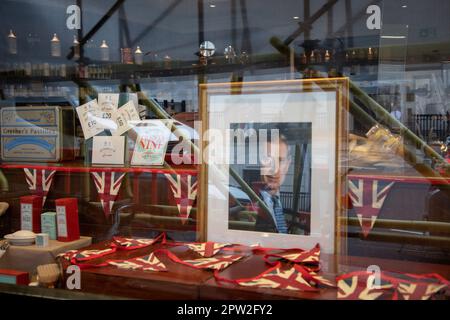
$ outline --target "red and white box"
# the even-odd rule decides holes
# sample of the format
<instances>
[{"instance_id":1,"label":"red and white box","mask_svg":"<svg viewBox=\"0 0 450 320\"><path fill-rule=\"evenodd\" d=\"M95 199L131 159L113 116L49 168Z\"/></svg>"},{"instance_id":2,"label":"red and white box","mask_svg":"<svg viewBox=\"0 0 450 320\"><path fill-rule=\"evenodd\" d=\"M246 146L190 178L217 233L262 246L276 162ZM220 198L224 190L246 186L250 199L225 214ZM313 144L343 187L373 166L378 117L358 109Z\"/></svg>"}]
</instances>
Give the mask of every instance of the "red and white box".
<instances>
[{"instance_id":1,"label":"red and white box","mask_svg":"<svg viewBox=\"0 0 450 320\"><path fill-rule=\"evenodd\" d=\"M28 285L29 283L29 274L26 272L16 270L6 269L0 269L0 283L12 284L21 285Z\"/></svg>"},{"instance_id":2,"label":"red and white box","mask_svg":"<svg viewBox=\"0 0 450 320\"><path fill-rule=\"evenodd\" d=\"M58 241L67 242L78 240L80 238L79 231L78 209L77 200L76 198L63 198L55 200L57 217L57 237Z\"/></svg>"},{"instance_id":3,"label":"red and white box","mask_svg":"<svg viewBox=\"0 0 450 320\"><path fill-rule=\"evenodd\" d=\"M39 196L32 195L30 196L24 196L20 198L21 225L21 230L26 230L31 231L35 233L41 233L41 222L42 204L43 198Z\"/></svg>"}]
</instances>

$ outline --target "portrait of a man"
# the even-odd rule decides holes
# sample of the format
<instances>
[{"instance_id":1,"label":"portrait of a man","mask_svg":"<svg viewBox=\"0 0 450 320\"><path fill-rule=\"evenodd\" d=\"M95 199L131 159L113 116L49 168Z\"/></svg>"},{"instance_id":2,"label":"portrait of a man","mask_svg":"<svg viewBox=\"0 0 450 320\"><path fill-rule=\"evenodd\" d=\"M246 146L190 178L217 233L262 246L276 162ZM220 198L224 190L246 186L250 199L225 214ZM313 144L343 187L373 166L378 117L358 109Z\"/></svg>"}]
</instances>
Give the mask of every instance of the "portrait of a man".
<instances>
[{"instance_id":1,"label":"portrait of a man","mask_svg":"<svg viewBox=\"0 0 450 320\"><path fill-rule=\"evenodd\" d=\"M270 124L254 123L252 124L232 124L231 129L235 132L232 145L234 149L232 153L233 157L230 162L230 170L235 174L230 174L230 177L238 175L243 179L230 178L229 229L253 231L271 233L308 235L310 231L310 196L311 134L311 123L282 123ZM257 157L255 162L255 152Z\"/></svg>"}]
</instances>

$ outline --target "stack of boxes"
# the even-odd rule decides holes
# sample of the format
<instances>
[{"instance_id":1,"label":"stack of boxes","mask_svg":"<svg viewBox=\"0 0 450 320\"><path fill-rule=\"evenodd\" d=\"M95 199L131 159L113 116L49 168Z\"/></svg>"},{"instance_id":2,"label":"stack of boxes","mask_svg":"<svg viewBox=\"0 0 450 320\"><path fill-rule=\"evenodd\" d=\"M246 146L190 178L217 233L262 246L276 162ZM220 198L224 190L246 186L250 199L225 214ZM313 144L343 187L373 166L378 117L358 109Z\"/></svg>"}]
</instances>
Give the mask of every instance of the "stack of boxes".
<instances>
[{"instance_id":1,"label":"stack of boxes","mask_svg":"<svg viewBox=\"0 0 450 320\"><path fill-rule=\"evenodd\" d=\"M55 200L56 208L56 212L48 212L42 213L42 197L33 195L34 196L24 196L20 198L21 218L21 230L27 230L32 231L37 234L36 241L36 245L43 247L48 246L50 240L56 240L64 242L76 241L80 238L79 232L78 211L77 198L64 198Z\"/></svg>"}]
</instances>

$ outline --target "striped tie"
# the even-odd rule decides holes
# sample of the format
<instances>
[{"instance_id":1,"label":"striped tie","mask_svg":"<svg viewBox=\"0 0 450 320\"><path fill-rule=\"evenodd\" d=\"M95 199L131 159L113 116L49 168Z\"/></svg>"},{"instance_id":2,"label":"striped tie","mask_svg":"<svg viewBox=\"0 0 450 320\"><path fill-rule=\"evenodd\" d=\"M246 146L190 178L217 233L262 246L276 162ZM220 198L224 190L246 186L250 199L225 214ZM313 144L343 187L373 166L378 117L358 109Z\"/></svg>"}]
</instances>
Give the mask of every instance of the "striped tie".
<instances>
[{"instance_id":1,"label":"striped tie","mask_svg":"<svg viewBox=\"0 0 450 320\"><path fill-rule=\"evenodd\" d=\"M276 221L277 228L279 233L284 233L286 234L288 230L285 218L281 204L278 196L274 196L273 195L272 200L274 204L273 208Z\"/></svg>"}]
</instances>

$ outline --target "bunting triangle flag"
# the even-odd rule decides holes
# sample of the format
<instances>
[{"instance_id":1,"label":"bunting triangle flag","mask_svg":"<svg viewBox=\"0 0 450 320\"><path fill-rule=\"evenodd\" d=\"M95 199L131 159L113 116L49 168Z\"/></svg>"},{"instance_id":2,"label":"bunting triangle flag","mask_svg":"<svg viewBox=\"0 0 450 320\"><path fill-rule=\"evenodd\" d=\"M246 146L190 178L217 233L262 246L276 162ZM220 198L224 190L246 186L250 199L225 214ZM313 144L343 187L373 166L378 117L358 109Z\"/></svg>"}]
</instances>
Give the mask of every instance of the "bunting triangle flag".
<instances>
[{"instance_id":1,"label":"bunting triangle flag","mask_svg":"<svg viewBox=\"0 0 450 320\"><path fill-rule=\"evenodd\" d=\"M299 291L316 291L318 290L313 283L311 283L307 273L301 266L295 265L287 269L283 269L281 264L277 262L277 265L271 268L254 278L250 279L242 279L236 280L239 285L249 287L253 287L277 289L282 289Z\"/></svg>"},{"instance_id":2,"label":"bunting triangle flag","mask_svg":"<svg viewBox=\"0 0 450 320\"><path fill-rule=\"evenodd\" d=\"M223 248L232 245L229 243L223 243L209 242L205 242L203 243L187 243L186 246L193 251L204 257L211 257L215 255L217 253Z\"/></svg>"},{"instance_id":3,"label":"bunting triangle flag","mask_svg":"<svg viewBox=\"0 0 450 320\"><path fill-rule=\"evenodd\" d=\"M26 179L29 189L33 194L38 196L43 197L42 206L44 206L48 193L53 181L54 175L55 177L56 170L34 169L24 168Z\"/></svg>"},{"instance_id":4,"label":"bunting triangle flag","mask_svg":"<svg viewBox=\"0 0 450 320\"><path fill-rule=\"evenodd\" d=\"M375 277L373 273L365 271L357 271L346 274L337 277L338 294L336 298L347 300L426 300L430 299L435 295L449 286L449 281L436 274L419 275L381 272L378 276L379 283L375 283Z\"/></svg>"},{"instance_id":5,"label":"bunting triangle flag","mask_svg":"<svg viewBox=\"0 0 450 320\"><path fill-rule=\"evenodd\" d=\"M444 289L449 286L450 282L446 280L446 279L435 273L422 275L414 274L397 274L384 272L382 275L383 278L387 279L393 283L396 289L396 291L393 297L394 300L428 300Z\"/></svg>"},{"instance_id":6,"label":"bunting triangle flag","mask_svg":"<svg viewBox=\"0 0 450 320\"><path fill-rule=\"evenodd\" d=\"M306 250L295 248L297 249L282 249L282 251L278 253L269 253L264 256L264 260L270 264L274 265L275 263L271 262L268 258L274 257L280 259L286 260L293 263L314 265L318 265L320 261L320 245L316 243L316 246L310 250Z\"/></svg>"},{"instance_id":7,"label":"bunting triangle flag","mask_svg":"<svg viewBox=\"0 0 450 320\"><path fill-rule=\"evenodd\" d=\"M114 203L117 198L123 179L126 173L123 173L111 171L103 171L99 172L91 172L97 191L99 195L103 210L106 217L107 217L111 214Z\"/></svg>"},{"instance_id":8,"label":"bunting triangle flag","mask_svg":"<svg viewBox=\"0 0 450 320\"><path fill-rule=\"evenodd\" d=\"M349 179L349 195L354 209L362 230L364 237L367 237L373 228L379 213L390 190L394 184L394 182L373 179L373 178L361 178L357 179Z\"/></svg>"},{"instance_id":9,"label":"bunting triangle flag","mask_svg":"<svg viewBox=\"0 0 450 320\"><path fill-rule=\"evenodd\" d=\"M166 266L158 259L154 253L141 257L124 260L111 260L107 261L108 264L115 266L118 268L131 270L154 271L167 271Z\"/></svg>"},{"instance_id":10,"label":"bunting triangle flag","mask_svg":"<svg viewBox=\"0 0 450 320\"><path fill-rule=\"evenodd\" d=\"M155 238L151 239L139 239L120 237L113 237L113 240L110 246L118 248L120 250L133 250L142 248L150 246L157 242L162 241L163 245L165 242L165 233L161 233L160 235Z\"/></svg>"},{"instance_id":11,"label":"bunting triangle flag","mask_svg":"<svg viewBox=\"0 0 450 320\"><path fill-rule=\"evenodd\" d=\"M186 223L186 222L190 215L192 208L197 196L198 184L194 176L187 174L176 174L178 175L165 174L168 181L175 200L182 223Z\"/></svg>"},{"instance_id":12,"label":"bunting triangle flag","mask_svg":"<svg viewBox=\"0 0 450 320\"><path fill-rule=\"evenodd\" d=\"M225 254L207 258L191 259L182 259L180 258L170 251L166 249L160 249L155 251L155 254L159 252L164 254L168 256L172 261L178 263L194 268L199 269L222 270L226 268L232 264L238 261L244 257L243 255L230 254L228 255Z\"/></svg>"},{"instance_id":13,"label":"bunting triangle flag","mask_svg":"<svg viewBox=\"0 0 450 320\"><path fill-rule=\"evenodd\" d=\"M243 258L243 255L218 255L213 257L207 258L202 258L191 260L182 260L183 264L188 265L195 268L200 269L222 270L226 268L235 262Z\"/></svg>"},{"instance_id":14,"label":"bunting triangle flag","mask_svg":"<svg viewBox=\"0 0 450 320\"><path fill-rule=\"evenodd\" d=\"M73 264L78 264L79 262L83 262L99 258L116 252L116 248L107 248L103 249L99 249L81 250L70 250L60 254L56 257L64 259L71 262Z\"/></svg>"},{"instance_id":15,"label":"bunting triangle flag","mask_svg":"<svg viewBox=\"0 0 450 320\"><path fill-rule=\"evenodd\" d=\"M374 275L370 272L362 271L360 272L355 272L336 277L337 285L338 289L337 298L344 300L368 300L389 299L393 293L393 287L392 283L380 280L380 285L373 285L369 277Z\"/></svg>"}]
</instances>

